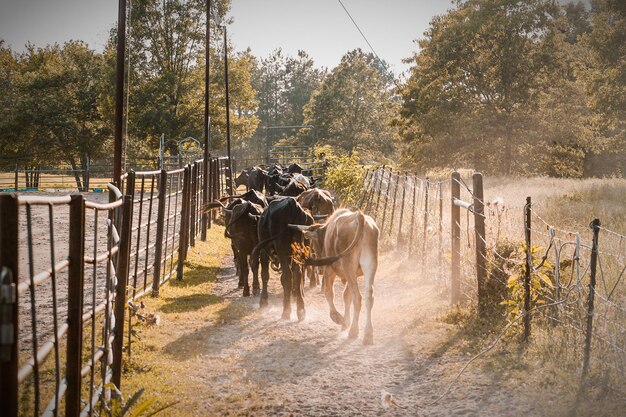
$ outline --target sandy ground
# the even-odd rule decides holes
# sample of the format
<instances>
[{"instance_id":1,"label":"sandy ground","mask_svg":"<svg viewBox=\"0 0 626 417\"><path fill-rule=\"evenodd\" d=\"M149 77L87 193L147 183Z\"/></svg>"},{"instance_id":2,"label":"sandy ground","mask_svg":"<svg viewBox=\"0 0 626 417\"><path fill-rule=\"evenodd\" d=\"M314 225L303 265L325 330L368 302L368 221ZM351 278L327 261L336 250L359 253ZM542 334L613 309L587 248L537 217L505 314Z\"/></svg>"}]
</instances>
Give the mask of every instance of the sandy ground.
<instances>
[{"instance_id":1,"label":"sandy ground","mask_svg":"<svg viewBox=\"0 0 626 417\"><path fill-rule=\"evenodd\" d=\"M362 340L365 318L362 314L359 339L351 339L329 318L327 302L318 288L306 290L307 318L299 323L292 312L292 321L281 320L282 292L278 276L272 275L270 282L270 308L231 322L209 322L204 327L184 330L185 325L181 322L177 339L168 344L165 351L183 361L192 361L188 378L201 391L188 392L180 407L197 411L197 415L280 415L325 416L371 415L418 416L531 416L554 415L539 404L517 393L521 385L501 380L478 366L471 365L453 386L449 394L440 397L470 356L459 349L454 327L437 319L447 309L447 302L409 260L388 255L382 257L375 285L375 303L373 311L374 346L363 346ZM241 298L231 259L226 257L224 270L214 287L215 294L258 311L258 297ZM392 394L398 406L383 407L381 401L382 390ZM337 307L342 312L341 284L337 282L335 290Z\"/></svg>"}]
</instances>

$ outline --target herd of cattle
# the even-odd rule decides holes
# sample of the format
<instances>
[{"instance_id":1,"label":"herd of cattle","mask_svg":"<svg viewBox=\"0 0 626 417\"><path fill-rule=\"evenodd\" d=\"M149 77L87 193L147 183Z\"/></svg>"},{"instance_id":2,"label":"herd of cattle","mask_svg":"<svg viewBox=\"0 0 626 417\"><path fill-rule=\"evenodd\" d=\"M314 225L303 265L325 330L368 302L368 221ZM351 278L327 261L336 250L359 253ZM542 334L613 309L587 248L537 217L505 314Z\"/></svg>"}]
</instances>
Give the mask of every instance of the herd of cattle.
<instances>
[{"instance_id":1,"label":"herd of cattle","mask_svg":"<svg viewBox=\"0 0 626 417\"><path fill-rule=\"evenodd\" d=\"M205 210L221 209L224 213L225 225L225 237L230 238L239 279L239 287L243 289L243 296L250 296L249 268L252 272L252 292L255 296L260 294L260 307L268 306L268 292L269 268L279 271L284 292L282 319L291 319L291 296L296 299L298 320L305 319L304 286L304 271L309 276L311 288L318 285L317 269L320 268L323 276L322 287L330 308L330 317L345 330L350 326L349 337L356 338L359 332L358 323L363 298L356 277L364 275L364 294L367 318L363 344L373 344L373 331L371 317L373 302L373 284L378 262L378 241L379 231L373 219L359 211L335 208L336 202L330 192L315 186L319 179L312 178L309 173L297 164L291 164L285 169L276 163L268 167L256 166L243 170L235 181L237 187L245 185L248 191L243 194L227 196L206 205ZM343 295L345 311L343 315L338 312L334 304L334 281L338 276L345 286ZM354 315L350 322L350 305L354 305ZM262 285L259 284L259 266Z\"/></svg>"}]
</instances>

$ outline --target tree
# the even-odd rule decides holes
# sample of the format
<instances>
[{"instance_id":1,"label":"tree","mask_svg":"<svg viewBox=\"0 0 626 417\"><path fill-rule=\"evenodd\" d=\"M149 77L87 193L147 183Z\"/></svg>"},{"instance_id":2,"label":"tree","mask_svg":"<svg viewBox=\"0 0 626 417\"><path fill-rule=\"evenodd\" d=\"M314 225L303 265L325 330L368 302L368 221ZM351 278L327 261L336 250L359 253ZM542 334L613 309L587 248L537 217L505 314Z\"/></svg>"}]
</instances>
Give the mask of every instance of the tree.
<instances>
[{"instance_id":1,"label":"tree","mask_svg":"<svg viewBox=\"0 0 626 417\"><path fill-rule=\"evenodd\" d=\"M424 39L418 41L421 51L410 60L415 64L402 94L404 99L398 124L406 146L404 150L405 160L427 167L454 164L471 164L479 170L506 172L528 170L528 160L519 156L528 143L532 148L536 124L533 111L541 92L548 88L554 75L563 71L557 59L557 47L554 39L557 33L555 23L560 15L560 9L554 2L545 0L516 1L512 0L458 0L455 8L446 14L433 19Z\"/></svg>"},{"instance_id":2,"label":"tree","mask_svg":"<svg viewBox=\"0 0 626 417\"><path fill-rule=\"evenodd\" d=\"M57 164L62 161L71 166L74 171L78 188L82 189L88 186L78 174L78 168L85 170L92 159L105 154L109 132L98 104L101 95L102 57L90 49L82 42L70 41L61 46L55 45L37 49L28 44L26 52L17 58L12 66L20 69L11 73L12 89L18 93L12 95L11 103L13 107L2 124L0 142L14 155L25 159L30 163L32 168L42 163Z\"/></svg>"},{"instance_id":3,"label":"tree","mask_svg":"<svg viewBox=\"0 0 626 417\"><path fill-rule=\"evenodd\" d=\"M395 130L390 124L398 109L391 85L391 77L383 68L372 54L366 54L358 48L344 55L339 65L326 76L319 87L313 94L310 101L305 108L305 123L315 125L319 144L327 144L342 150L349 155L358 150L362 155L378 156L389 155L394 151Z\"/></svg>"}]
</instances>

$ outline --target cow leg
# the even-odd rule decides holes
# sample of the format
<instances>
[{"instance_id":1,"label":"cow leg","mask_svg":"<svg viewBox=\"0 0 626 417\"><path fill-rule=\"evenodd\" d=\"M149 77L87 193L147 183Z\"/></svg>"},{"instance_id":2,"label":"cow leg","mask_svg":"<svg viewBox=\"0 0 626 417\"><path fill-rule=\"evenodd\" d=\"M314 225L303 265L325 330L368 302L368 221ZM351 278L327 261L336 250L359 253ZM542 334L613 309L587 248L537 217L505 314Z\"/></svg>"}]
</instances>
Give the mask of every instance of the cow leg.
<instances>
[{"instance_id":1,"label":"cow leg","mask_svg":"<svg viewBox=\"0 0 626 417\"><path fill-rule=\"evenodd\" d=\"M346 330L350 322L350 310L352 302L352 294L351 290L350 285L346 285L344 289L343 297L344 303L344 317L342 326L342 330Z\"/></svg>"},{"instance_id":2,"label":"cow leg","mask_svg":"<svg viewBox=\"0 0 626 417\"><path fill-rule=\"evenodd\" d=\"M291 303L292 281L292 275L290 266L290 261L288 257L280 256L280 263L282 268L281 277L281 282L283 289L283 308L282 319L290 320L291 314Z\"/></svg>"},{"instance_id":3,"label":"cow leg","mask_svg":"<svg viewBox=\"0 0 626 417\"><path fill-rule=\"evenodd\" d=\"M247 260L247 254L244 252L239 252L238 259L239 257L240 273L240 282L243 282L243 297L249 297L250 295L249 276L248 278L249 272Z\"/></svg>"},{"instance_id":4,"label":"cow leg","mask_svg":"<svg viewBox=\"0 0 626 417\"><path fill-rule=\"evenodd\" d=\"M354 306L354 314L351 327L349 333L349 338L357 338L359 331L359 320L362 301L362 297L359 289L356 275L355 275L348 278L348 286L351 287L352 297L352 302Z\"/></svg>"},{"instance_id":5,"label":"cow leg","mask_svg":"<svg viewBox=\"0 0 626 417\"><path fill-rule=\"evenodd\" d=\"M259 270L259 259L258 257L255 259L250 258L250 269L252 270L253 282L253 295L255 296L259 295L260 291L259 278L258 274Z\"/></svg>"},{"instance_id":6,"label":"cow leg","mask_svg":"<svg viewBox=\"0 0 626 417\"><path fill-rule=\"evenodd\" d=\"M364 287L365 303L367 318L363 342L364 345L369 345L373 344L373 328L371 318L371 314L374 301L373 291L374 279L377 266L376 256L370 256L362 260L362 267L364 274Z\"/></svg>"},{"instance_id":7,"label":"cow leg","mask_svg":"<svg viewBox=\"0 0 626 417\"><path fill-rule=\"evenodd\" d=\"M318 284L318 280L317 267L313 266L308 266L307 269L309 275L310 283L310 288L315 288Z\"/></svg>"},{"instance_id":8,"label":"cow leg","mask_svg":"<svg viewBox=\"0 0 626 417\"><path fill-rule=\"evenodd\" d=\"M261 250L257 261L258 263L260 259L261 270L262 286L262 290L260 300L260 307L263 308L268 306L268 292L267 288L269 279L269 257L265 250Z\"/></svg>"},{"instance_id":9,"label":"cow leg","mask_svg":"<svg viewBox=\"0 0 626 417\"><path fill-rule=\"evenodd\" d=\"M292 264L292 285L295 291L295 295L297 304L297 316L299 321L305 320L306 314L304 300L304 280L303 271L300 265L299 265L294 262Z\"/></svg>"},{"instance_id":10,"label":"cow leg","mask_svg":"<svg viewBox=\"0 0 626 417\"><path fill-rule=\"evenodd\" d=\"M343 317L337 310L334 303L334 282L336 276L334 272L331 268L326 268L324 276L324 288L325 294L330 310L330 317L336 324L343 325L344 321Z\"/></svg>"},{"instance_id":11,"label":"cow leg","mask_svg":"<svg viewBox=\"0 0 626 417\"><path fill-rule=\"evenodd\" d=\"M239 252L235 246L231 245L233 253L234 264L235 264L236 269L236 273L239 278L238 283L238 287L239 289L243 288L244 284L242 278L241 271L240 256Z\"/></svg>"}]
</instances>

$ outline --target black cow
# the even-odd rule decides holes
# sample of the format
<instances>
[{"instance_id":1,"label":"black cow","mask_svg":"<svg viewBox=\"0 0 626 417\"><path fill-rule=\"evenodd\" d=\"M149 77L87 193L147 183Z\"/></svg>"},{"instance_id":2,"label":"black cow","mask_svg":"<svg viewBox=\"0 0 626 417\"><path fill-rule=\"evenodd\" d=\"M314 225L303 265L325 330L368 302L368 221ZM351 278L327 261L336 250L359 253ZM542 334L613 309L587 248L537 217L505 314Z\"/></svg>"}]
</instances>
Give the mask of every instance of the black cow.
<instances>
[{"instance_id":1,"label":"black cow","mask_svg":"<svg viewBox=\"0 0 626 417\"><path fill-rule=\"evenodd\" d=\"M236 250L236 262L238 262L239 283L240 287L243 286L243 297L250 296L248 260L253 250L258 243L257 222L257 218L263 213L265 207L246 201L244 201L233 208L231 213L230 220L225 229L225 236L231 239L231 244ZM253 277L253 295L259 295L258 262L251 262ZM267 263L264 263L265 269L267 269Z\"/></svg>"},{"instance_id":2,"label":"black cow","mask_svg":"<svg viewBox=\"0 0 626 417\"><path fill-rule=\"evenodd\" d=\"M251 256L254 263L262 249L267 254L272 253L278 258L281 266L281 282L284 291L282 319L291 319L291 297L293 291L297 301L297 316L299 320L305 319L304 290L301 268L292 258L292 243L302 241L302 233L289 227L288 224L310 225L314 222L313 217L301 207L299 203L294 198L283 198L272 201L260 217L257 225L259 243ZM262 288L260 304L264 308L268 303L267 282L270 274L262 275Z\"/></svg>"},{"instance_id":3,"label":"black cow","mask_svg":"<svg viewBox=\"0 0 626 417\"><path fill-rule=\"evenodd\" d=\"M293 163L288 166L287 171L289 173L301 173L303 172L303 168L298 164L297 163Z\"/></svg>"},{"instance_id":4,"label":"black cow","mask_svg":"<svg viewBox=\"0 0 626 417\"><path fill-rule=\"evenodd\" d=\"M254 166L248 171L247 186L249 190L254 190L262 192L266 181L267 173L264 169L258 166Z\"/></svg>"},{"instance_id":5,"label":"black cow","mask_svg":"<svg viewBox=\"0 0 626 417\"><path fill-rule=\"evenodd\" d=\"M237 188L242 185L245 185L248 190L249 188L248 181L249 177L249 173L252 168L247 168L243 170L242 170L238 176L236 177L234 182L235 184L235 188Z\"/></svg>"}]
</instances>

